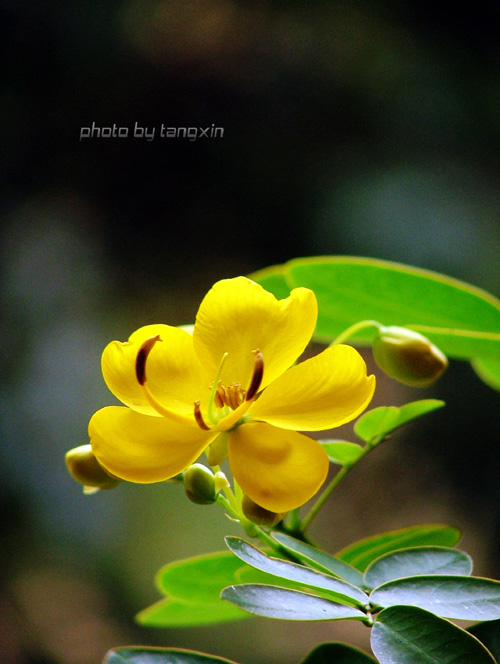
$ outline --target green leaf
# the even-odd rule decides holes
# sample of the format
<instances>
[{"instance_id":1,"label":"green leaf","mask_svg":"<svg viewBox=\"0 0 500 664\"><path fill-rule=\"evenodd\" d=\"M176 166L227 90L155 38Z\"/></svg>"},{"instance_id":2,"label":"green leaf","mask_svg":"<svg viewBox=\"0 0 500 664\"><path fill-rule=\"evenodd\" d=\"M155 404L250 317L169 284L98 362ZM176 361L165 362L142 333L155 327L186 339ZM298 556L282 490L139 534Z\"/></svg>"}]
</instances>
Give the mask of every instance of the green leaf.
<instances>
[{"instance_id":1,"label":"green leaf","mask_svg":"<svg viewBox=\"0 0 500 664\"><path fill-rule=\"evenodd\" d=\"M271 535L278 543L308 565L324 572L331 573L343 579L354 586L362 587L363 583L363 576L359 571L345 562L306 543L300 541L283 533L275 532Z\"/></svg>"},{"instance_id":2,"label":"green leaf","mask_svg":"<svg viewBox=\"0 0 500 664\"><path fill-rule=\"evenodd\" d=\"M298 591L279 587L256 584L245 584L226 588L221 592L221 597L242 609L256 615L283 620L314 621L348 619L366 620L366 615L361 611L353 607L332 602L324 598Z\"/></svg>"},{"instance_id":3,"label":"green leaf","mask_svg":"<svg viewBox=\"0 0 500 664\"><path fill-rule=\"evenodd\" d=\"M395 430L404 424L425 414L433 411L445 405L443 401L432 399L426 399L413 402L400 407L393 406L376 408L369 411L359 418L354 427L354 430L357 436L367 443L373 443L374 440L382 439Z\"/></svg>"},{"instance_id":4,"label":"green leaf","mask_svg":"<svg viewBox=\"0 0 500 664\"><path fill-rule=\"evenodd\" d=\"M468 631L482 642L495 658L498 661L500 661L500 619L492 621L479 623L468 628Z\"/></svg>"},{"instance_id":5,"label":"green leaf","mask_svg":"<svg viewBox=\"0 0 500 664\"><path fill-rule=\"evenodd\" d=\"M166 595L186 601L195 602L218 602L221 589L236 582L236 574L243 564L228 551L214 553L206 554L170 563L161 568L156 577L156 584L160 591Z\"/></svg>"},{"instance_id":6,"label":"green leaf","mask_svg":"<svg viewBox=\"0 0 500 664\"><path fill-rule=\"evenodd\" d=\"M235 555L248 564L262 571L294 582L298 584L307 586L334 594L336 600L342 602L347 601L362 606L368 605L369 601L368 597L362 590L342 580L308 568L302 565L277 559L268 556L258 549L244 540L236 537L231 536L225 538L227 546Z\"/></svg>"},{"instance_id":7,"label":"green leaf","mask_svg":"<svg viewBox=\"0 0 500 664\"><path fill-rule=\"evenodd\" d=\"M447 618L461 620L494 620L500 618L500 582L489 579L465 576L433 575L429 576L419 576L394 580L381 585L372 592L370 597L373 604L380 607L387 607L397 605L402 605L418 607L432 612Z\"/></svg>"},{"instance_id":8,"label":"green leaf","mask_svg":"<svg viewBox=\"0 0 500 664\"><path fill-rule=\"evenodd\" d=\"M329 458L333 463L344 466L345 465L350 465L356 462L363 453L363 448L358 444L346 441L334 440L319 440Z\"/></svg>"},{"instance_id":9,"label":"green leaf","mask_svg":"<svg viewBox=\"0 0 500 664\"><path fill-rule=\"evenodd\" d=\"M494 664L494 659L477 639L455 625L424 610L405 606L396 606L386 609L380 613L372 629L371 640L372 650L381 664Z\"/></svg>"},{"instance_id":10,"label":"green leaf","mask_svg":"<svg viewBox=\"0 0 500 664\"><path fill-rule=\"evenodd\" d=\"M356 648L340 643L325 643L318 646L306 656L306 658L299 664L376 664L376 660Z\"/></svg>"},{"instance_id":11,"label":"green leaf","mask_svg":"<svg viewBox=\"0 0 500 664\"><path fill-rule=\"evenodd\" d=\"M375 320L384 325L398 325L408 327L425 335L449 357L478 362L483 367L488 366L489 383L498 385L500 381L500 301L492 295L468 284L437 273L391 262L367 258L339 257L334 256L295 259L283 265L267 269L250 276L279 297L293 288L303 286L314 290L318 301L319 311L315 339L329 342L350 326L364 320ZM373 328L359 333L354 337L353 342L371 343Z\"/></svg>"},{"instance_id":12,"label":"green leaf","mask_svg":"<svg viewBox=\"0 0 500 664\"><path fill-rule=\"evenodd\" d=\"M467 554L452 548L442 547L413 547L415 548L402 549L385 555L372 562L365 571L364 583L367 588L374 588L394 579L419 575L470 575L472 571L472 558Z\"/></svg>"},{"instance_id":13,"label":"green leaf","mask_svg":"<svg viewBox=\"0 0 500 664\"><path fill-rule=\"evenodd\" d=\"M250 275L250 278L260 284L264 288L275 295L279 300L288 297L291 289L288 284L285 274L285 266L275 265L261 270Z\"/></svg>"},{"instance_id":14,"label":"green leaf","mask_svg":"<svg viewBox=\"0 0 500 664\"><path fill-rule=\"evenodd\" d=\"M220 592L224 588L243 579L253 582L266 582L272 580L270 576L263 574L244 564L229 551L223 551L194 557L170 563L160 569L156 577L156 585L166 598L141 611L135 618L143 625L158 627L191 626L200 624L213 624L246 618L248 615L220 601Z\"/></svg>"},{"instance_id":15,"label":"green leaf","mask_svg":"<svg viewBox=\"0 0 500 664\"><path fill-rule=\"evenodd\" d=\"M108 652L102 664L236 664L229 660L183 649L132 647L115 648Z\"/></svg>"},{"instance_id":16,"label":"green leaf","mask_svg":"<svg viewBox=\"0 0 500 664\"><path fill-rule=\"evenodd\" d=\"M249 618L247 614L233 606L222 602L219 596L215 602L190 602L168 597L163 599L141 611L136 617L138 623L145 626L158 628L171 627L187 627L222 623Z\"/></svg>"},{"instance_id":17,"label":"green leaf","mask_svg":"<svg viewBox=\"0 0 500 664\"><path fill-rule=\"evenodd\" d=\"M455 545L460 539L460 532L455 528L438 524L425 524L387 532L376 535L357 541L338 552L335 556L363 572L372 561L389 552L414 546L443 546L450 547Z\"/></svg>"}]
</instances>

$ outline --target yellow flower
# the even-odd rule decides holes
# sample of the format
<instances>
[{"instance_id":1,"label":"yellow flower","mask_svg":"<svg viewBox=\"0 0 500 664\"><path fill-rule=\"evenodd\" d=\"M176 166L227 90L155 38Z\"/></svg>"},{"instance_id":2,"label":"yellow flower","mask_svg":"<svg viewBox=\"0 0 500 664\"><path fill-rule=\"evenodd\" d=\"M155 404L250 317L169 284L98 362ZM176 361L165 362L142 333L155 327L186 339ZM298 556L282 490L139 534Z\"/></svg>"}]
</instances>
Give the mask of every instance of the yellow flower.
<instances>
[{"instance_id":1,"label":"yellow flower","mask_svg":"<svg viewBox=\"0 0 500 664\"><path fill-rule=\"evenodd\" d=\"M295 288L287 299L279 300L246 277L218 281L201 302L192 334L183 329L166 325L148 325L134 332L127 343L113 341L105 348L102 358L103 376L110 390L126 407L110 406L96 412L89 423L90 441L98 462L114 476L133 482L146 483L166 480L185 470L207 449L210 465L217 465L228 456L231 471L243 492L268 511L285 512L303 504L319 490L328 473L328 458L319 442L297 431L317 431L339 426L353 419L367 407L375 388L375 376L367 376L365 363L357 351L350 346L334 345L302 363L294 364L310 340L316 324L317 305L314 293L306 288Z\"/></svg>"}]
</instances>

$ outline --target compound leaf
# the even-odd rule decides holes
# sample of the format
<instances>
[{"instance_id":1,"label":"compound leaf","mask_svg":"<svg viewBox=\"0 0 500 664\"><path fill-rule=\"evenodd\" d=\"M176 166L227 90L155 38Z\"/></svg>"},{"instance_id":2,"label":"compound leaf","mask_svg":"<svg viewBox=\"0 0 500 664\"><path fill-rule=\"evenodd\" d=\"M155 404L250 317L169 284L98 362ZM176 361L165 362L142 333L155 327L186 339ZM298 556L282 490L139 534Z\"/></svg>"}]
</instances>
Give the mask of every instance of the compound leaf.
<instances>
[{"instance_id":1,"label":"compound leaf","mask_svg":"<svg viewBox=\"0 0 500 664\"><path fill-rule=\"evenodd\" d=\"M383 610L379 615L372 629L371 640L372 650L381 664L494 664L495 660L484 646L475 638L455 625L447 621L419 608L404 606L396 606Z\"/></svg>"},{"instance_id":2,"label":"compound leaf","mask_svg":"<svg viewBox=\"0 0 500 664\"><path fill-rule=\"evenodd\" d=\"M413 547L415 548L402 549L382 556L371 563L365 571L364 582L366 587L374 588L392 580L400 578L434 574L447 575L470 575L472 571L472 558L467 554L452 548L442 547Z\"/></svg>"},{"instance_id":3,"label":"compound leaf","mask_svg":"<svg viewBox=\"0 0 500 664\"><path fill-rule=\"evenodd\" d=\"M449 547L454 546L460 540L460 531L452 527L439 524L427 524L404 528L375 535L358 541L346 547L336 554L338 558L363 572L370 563L384 554L401 549L416 546L430 546L435 545Z\"/></svg>"}]
</instances>

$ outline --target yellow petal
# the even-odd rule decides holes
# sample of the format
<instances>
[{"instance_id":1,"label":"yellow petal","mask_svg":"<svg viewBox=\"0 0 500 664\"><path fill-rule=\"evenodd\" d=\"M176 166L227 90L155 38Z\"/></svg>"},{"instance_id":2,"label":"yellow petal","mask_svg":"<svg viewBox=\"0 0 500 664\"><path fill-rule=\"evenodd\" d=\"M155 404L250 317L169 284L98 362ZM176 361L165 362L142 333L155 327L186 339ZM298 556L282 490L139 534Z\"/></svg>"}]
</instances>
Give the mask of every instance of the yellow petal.
<instances>
[{"instance_id":1,"label":"yellow petal","mask_svg":"<svg viewBox=\"0 0 500 664\"><path fill-rule=\"evenodd\" d=\"M294 363L309 342L315 327L317 315L317 305L314 293L306 288L295 288L287 299L279 300L259 285L244 277L218 281L207 294L201 304L197 315L193 336L195 351L209 373L215 375L224 353L228 353L222 372L221 380L224 385L239 381L243 389L247 389L254 367L255 356L252 351L258 349L262 352L264 364L262 387L270 383Z\"/></svg>"},{"instance_id":2,"label":"yellow petal","mask_svg":"<svg viewBox=\"0 0 500 664\"><path fill-rule=\"evenodd\" d=\"M287 429L306 431L317 431L339 426L350 421L363 412L371 400L375 389L375 377L366 375L366 365L362 357L354 348L344 345L334 345L315 356L291 368L266 389L248 411L248 416L255 420L260 420Z\"/></svg>"},{"instance_id":3,"label":"yellow petal","mask_svg":"<svg viewBox=\"0 0 500 664\"><path fill-rule=\"evenodd\" d=\"M146 365L147 386L156 399L167 408L192 416L194 402L208 396L209 379L205 375L203 369L194 353L192 335L178 328L159 324L142 327L132 334L127 342L123 343L116 341L111 342L104 350L101 362L104 379L109 389L118 399L138 412L153 415L158 415L147 401L136 377L135 366L138 351L145 340L158 334L161 340L156 343L149 354Z\"/></svg>"},{"instance_id":4,"label":"yellow petal","mask_svg":"<svg viewBox=\"0 0 500 664\"><path fill-rule=\"evenodd\" d=\"M218 432L204 432L194 424L190 426L176 424L165 418L159 418L141 414L125 407L111 406L97 411L89 422L89 436L93 451L100 464L113 475L122 479L138 483L150 483L166 480L183 471L197 459Z\"/></svg>"},{"instance_id":5,"label":"yellow petal","mask_svg":"<svg viewBox=\"0 0 500 664\"><path fill-rule=\"evenodd\" d=\"M328 457L318 442L302 434L281 430L264 423L249 423L240 426L229 434L229 464L235 479L243 490L255 503L272 512L283 513L302 505L318 491L327 476L329 465Z\"/></svg>"}]
</instances>

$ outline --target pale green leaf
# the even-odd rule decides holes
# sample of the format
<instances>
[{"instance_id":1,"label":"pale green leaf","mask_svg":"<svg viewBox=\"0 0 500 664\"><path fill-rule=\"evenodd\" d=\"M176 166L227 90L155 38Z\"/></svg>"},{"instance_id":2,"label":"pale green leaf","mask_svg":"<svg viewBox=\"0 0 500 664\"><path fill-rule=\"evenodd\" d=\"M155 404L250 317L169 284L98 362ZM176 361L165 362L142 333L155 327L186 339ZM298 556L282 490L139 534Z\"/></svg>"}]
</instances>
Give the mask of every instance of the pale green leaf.
<instances>
[{"instance_id":1,"label":"pale green leaf","mask_svg":"<svg viewBox=\"0 0 500 664\"><path fill-rule=\"evenodd\" d=\"M500 618L500 582L476 577L443 575L432 575L430 576L418 576L394 580L386 583L373 590L370 596L372 602L375 606L384 607L402 605L418 607L437 614L445 618L461 620L494 620Z\"/></svg>"},{"instance_id":2,"label":"pale green leaf","mask_svg":"<svg viewBox=\"0 0 500 664\"><path fill-rule=\"evenodd\" d=\"M383 610L378 616L371 633L371 647L380 664L495 664L495 660L479 641L457 626L422 609L405 606L396 606Z\"/></svg>"},{"instance_id":3,"label":"pale green leaf","mask_svg":"<svg viewBox=\"0 0 500 664\"><path fill-rule=\"evenodd\" d=\"M136 615L136 619L139 624L149 627L163 628L168 627L187 627L223 623L248 618L248 614L243 612L236 607L222 602L219 597L214 602L190 602L168 597L161 600L143 610Z\"/></svg>"},{"instance_id":4,"label":"pale green leaf","mask_svg":"<svg viewBox=\"0 0 500 664\"><path fill-rule=\"evenodd\" d=\"M162 593L172 597L192 602L213 602L218 600L221 589L235 582L237 572L243 564L228 551L214 553L204 554L183 560L171 562L160 569L156 577L156 585Z\"/></svg>"},{"instance_id":5,"label":"pale green leaf","mask_svg":"<svg viewBox=\"0 0 500 664\"><path fill-rule=\"evenodd\" d=\"M472 571L472 558L467 554L452 548L442 547L413 547L415 548L402 549L385 555L372 562L365 571L364 578L365 587L374 588L394 579L419 575L470 575Z\"/></svg>"},{"instance_id":6,"label":"pale green leaf","mask_svg":"<svg viewBox=\"0 0 500 664\"><path fill-rule=\"evenodd\" d=\"M353 607L333 602L324 598L298 591L279 587L256 584L245 584L226 588L222 592L221 597L242 609L256 615L283 620L314 621L348 619L366 620L366 615L361 611Z\"/></svg>"},{"instance_id":7,"label":"pale green leaf","mask_svg":"<svg viewBox=\"0 0 500 664\"><path fill-rule=\"evenodd\" d=\"M299 564L285 561L268 556L258 549L244 540L233 536L225 538L227 545L234 554L249 565L267 573L307 586L334 594L336 601L354 603L363 607L369 603L368 596L360 589L342 580L311 569Z\"/></svg>"},{"instance_id":8,"label":"pale green leaf","mask_svg":"<svg viewBox=\"0 0 500 664\"><path fill-rule=\"evenodd\" d=\"M456 545L460 538L460 531L455 528L439 524L424 524L382 533L357 541L338 552L335 556L363 572L370 563L384 554L397 550L415 546L441 546L450 547Z\"/></svg>"},{"instance_id":9,"label":"pale green leaf","mask_svg":"<svg viewBox=\"0 0 500 664\"><path fill-rule=\"evenodd\" d=\"M159 570L156 577L156 583L159 589L167 597L140 612L136 618L141 624L158 627L190 626L223 622L245 618L246 614L220 601L220 592L225 587L239 581L242 577L253 582L265 582L272 578L265 575L244 564L229 551L207 554L169 563Z\"/></svg>"},{"instance_id":10,"label":"pale green leaf","mask_svg":"<svg viewBox=\"0 0 500 664\"><path fill-rule=\"evenodd\" d=\"M271 535L282 546L308 565L324 572L331 573L343 579L354 586L362 587L363 583L363 575L355 568L343 561L310 545L283 533L276 532Z\"/></svg>"},{"instance_id":11,"label":"pale green leaf","mask_svg":"<svg viewBox=\"0 0 500 664\"><path fill-rule=\"evenodd\" d=\"M339 465L350 465L355 463L363 453L363 448L358 444L346 441L336 440L319 440L330 460L332 462Z\"/></svg>"},{"instance_id":12,"label":"pale green leaf","mask_svg":"<svg viewBox=\"0 0 500 664\"><path fill-rule=\"evenodd\" d=\"M381 440L398 428L407 423L427 413L431 412L444 406L444 402L436 399L426 399L409 403L400 407L391 406L387 407L378 407L367 412L359 418L354 426L354 430L357 436L367 443Z\"/></svg>"}]
</instances>

